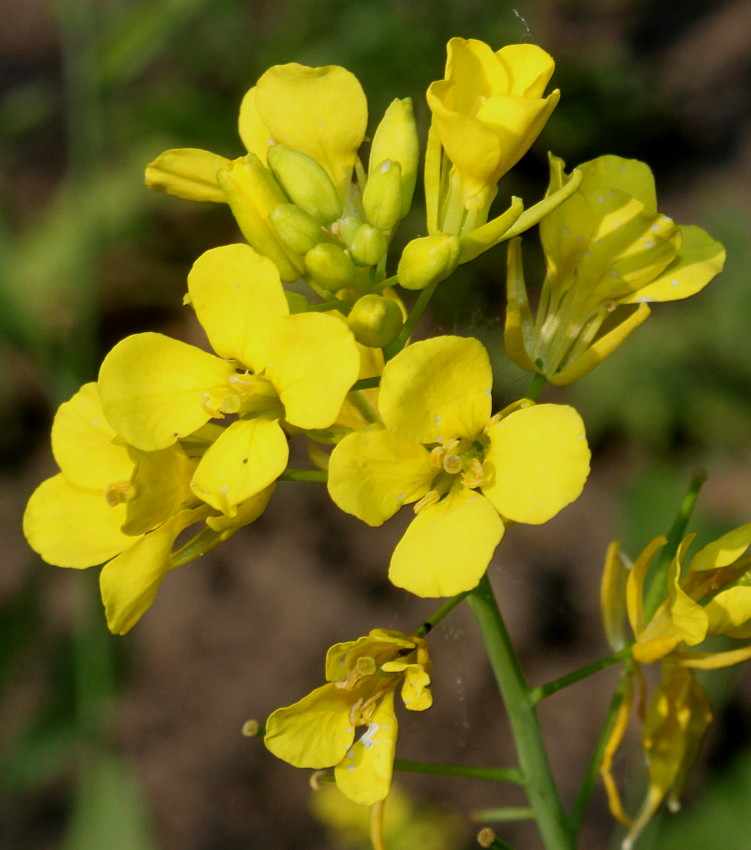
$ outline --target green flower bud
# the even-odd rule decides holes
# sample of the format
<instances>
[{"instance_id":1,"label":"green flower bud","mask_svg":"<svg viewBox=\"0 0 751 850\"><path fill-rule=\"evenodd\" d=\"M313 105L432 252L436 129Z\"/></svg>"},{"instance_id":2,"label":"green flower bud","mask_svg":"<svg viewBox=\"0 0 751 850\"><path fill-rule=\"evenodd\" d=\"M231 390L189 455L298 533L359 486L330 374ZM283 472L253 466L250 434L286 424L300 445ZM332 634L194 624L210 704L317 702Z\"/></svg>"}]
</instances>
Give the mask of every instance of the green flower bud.
<instances>
[{"instance_id":1,"label":"green flower bud","mask_svg":"<svg viewBox=\"0 0 751 850\"><path fill-rule=\"evenodd\" d=\"M390 104L375 132L371 147L368 171L372 172L379 164L388 159L399 163L401 167L401 207L400 218L404 217L410 208L418 171L419 145L411 98L396 99Z\"/></svg>"},{"instance_id":2,"label":"green flower bud","mask_svg":"<svg viewBox=\"0 0 751 850\"><path fill-rule=\"evenodd\" d=\"M246 240L256 251L272 260L278 268L282 280L288 282L298 280L304 268L302 258L282 243L271 228L268 219L272 210L287 199L271 173L254 154L250 153L245 157L235 160L225 169L220 169L216 175L218 183Z\"/></svg>"},{"instance_id":3,"label":"green flower bud","mask_svg":"<svg viewBox=\"0 0 751 850\"><path fill-rule=\"evenodd\" d=\"M321 225L311 216L299 207L293 204L284 203L276 207L269 216L269 221L274 231L281 241L293 251L303 256L312 248L321 241L323 235Z\"/></svg>"},{"instance_id":4,"label":"green flower bud","mask_svg":"<svg viewBox=\"0 0 751 850\"><path fill-rule=\"evenodd\" d=\"M318 162L304 154L279 145L268 148L267 159L269 166L275 177L291 201L322 224L329 224L342 215L342 205L333 183L324 168Z\"/></svg>"},{"instance_id":5,"label":"green flower bud","mask_svg":"<svg viewBox=\"0 0 751 850\"><path fill-rule=\"evenodd\" d=\"M382 348L393 340L403 327L403 319L401 309L396 301L376 294L367 294L359 299L353 307L348 317L348 325L356 340L367 347Z\"/></svg>"},{"instance_id":6,"label":"green flower bud","mask_svg":"<svg viewBox=\"0 0 751 850\"><path fill-rule=\"evenodd\" d=\"M383 231L389 231L396 226L401 217L402 192L401 167L399 163L389 160L385 160L374 170L369 173L367 182L363 195L363 207L368 222Z\"/></svg>"},{"instance_id":7,"label":"green flower bud","mask_svg":"<svg viewBox=\"0 0 751 850\"><path fill-rule=\"evenodd\" d=\"M443 280L453 273L459 262L461 245L458 237L452 234L439 233L430 236L413 239L405 247L398 265L397 276L400 285L408 289L420 290L433 283Z\"/></svg>"},{"instance_id":8,"label":"green flower bud","mask_svg":"<svg viewBox=\"0 0 751 850\"><path fill-rule=\"evenodd\" d=\"M375 266L385 255L388 249L387 239L381 230L369 224L363 224L357 231L348 246L353 260L359 266Z\"/></svg>"},{"instance_id":9,"label":"green flower bud","mask_svg":"<svg viewBox=\"0 0 751 850\"><path fill-rule=\"evenodd\" d=\"M355 270L352 260L346 252L340 247L331 243L322 242L311 249L305 256L305 263L307 271L318 285L330 291L335 292L351 284L354 278Z\"/></svg>"},{"instance_id":10,"label":"green flower bud","mask_svg":"<svg viewBox=\"0 0 751 850\"><path fill-rule=\"evenodd\" d=\"M305 296L300 293L288 290L283 290L288 304L290 314L295 314L307 312L309 303Z\"/></svg>"},{"instance_id":11,"label":"green flower bud","mask_svg":"<svg viewBox=\"0 0 751 850\"><path fill-rule=\"evenodd\" d=\"M347 215L334 222L331 228L332 232L342 240L347 245L351 244L352 240L359 229L364 223L361 219L354 215Z\"/></svg>"}]
</instances>

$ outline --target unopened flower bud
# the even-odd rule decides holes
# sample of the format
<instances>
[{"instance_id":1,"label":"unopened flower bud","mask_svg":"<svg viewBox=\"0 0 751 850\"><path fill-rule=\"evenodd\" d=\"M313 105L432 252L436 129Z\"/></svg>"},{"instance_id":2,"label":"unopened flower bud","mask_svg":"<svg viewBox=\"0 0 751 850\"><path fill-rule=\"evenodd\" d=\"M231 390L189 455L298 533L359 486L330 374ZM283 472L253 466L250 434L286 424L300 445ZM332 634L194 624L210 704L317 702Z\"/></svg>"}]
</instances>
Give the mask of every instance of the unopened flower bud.
<instances>
[{"instance_id":1,"label":"unopened flower bud","mask_svg":"<svg viewBox=\"0 0 751 850\"><path fill-rule=\"evenodd\" d=\"M381 230L369 224L363 224L358 230L348 245L352 258L357 265L364 266L375 266L385 255L388 249L387 239Z\"/></svg>"},{"instance_id":2,"label":"unopened flower bud","mask_svg":"<svg viewBox=\"0 0 751 850\"><path fill-rule=\"evenodd\" d=\"M334 222L331 227L331 231L342 240L345 244L349 245L353 240L355 235L359 229L364 223L361 219L353 215L347 215Z\"/></svg>"},{"instance_id":3,"label":"unopened flower bud","mask_svg":"<svg viewBox=\"0 0 751 850\"><path fill-rule=\"evenodd\" d=\"M342 215L342 205L333 183L324 168L317 162L305 154L277 145L269 148L267 152L267 161L275 177L291 201L313 217L316 221L327 225Z\"/></svg>"},{"instance_id":4,"label":"unopened flower bud","mask_svg":"<svg viewBox=\"0 0 751 850\"><path fill-rule=\"evenodd\" d=\"M401 168L400 163L386 160L369 173L367 182L363 195L363 207L368 222L383 231L389 231L396 226L401 217L402 193Z\"/></svg>"},{"instance_id":5,"label":"unopened flower bud","mask_svg":"<svg viewBox=\"0 0 751 850\"><path fill-rule=\"evenodd\" d=\"M355 271L352 260L344 250L335 244L322 242L311 249L305 256L305 263L307 271L318 285L330 291L335 292L351 284L353 280Z\"/></svg>"},{"instance_id":6,"label":"unopened flower bud","mask_svg":"<svg viewBox=\"0 0 751 850\"><path fill-rule=\"evenodd\" d=\"M414 239L405 246L398 265L397 276L400 285L408 289L420 290L433 283L443 280L453 273L459 263L460 253L460 239L453 234L440 233Z\"/></svg>"},{"instance_id":7,"label":"unopened flower bud","mask_svg":"<svg viewBox=\"0 0 751 850\"><path fill-rule=\"evenodd\" d=\"M298 279L303 271L302 259L280 242L267 220L272 210L287 199L271 173L254 154L250 153L245 157L232 161L227 168L219 170L216 177L241 231L249 243L256 251L272 260L278 268L283 281L290 282Z\"/></svg>"},{"instance_id":8,"label":"unopened flower bud","mask_svg":"<svg viewBox=\"0 0 751 850\"><path fill-rule=\"evenodd\" d=\"M369 171L372 172L379 164L388 159L399 163L401 168L401 205L400 218L404 217L410 208L418 171L419 145L411 98L394 100L389 106L375 132L370 152Z\"/></svg>"},{"instance_id":9,"label":"unopened flower bud","mask_svg":"<svg viewBox=\"0 0 751 850\"><path fill-rule=\"evenodd\" d=\"M304 255L322 239L321 225L310 215L302 209L294 204L280 204L270 214L269 221L275 233L284 244L297 254Z\"/></svg>"},{"instance_id":10,"label":"unopened flower bud","mask_svg":"<svg viewBox=\"0 0 751 850\"><path fill-rule=\"evenodd\" d=\"M366 346L374 348L382 348L395 338L403 326L403 319L401 309L395 300L372 293L360 298L353 307L348 317L348 325L356 340Z\"/></svg>"}]
</instances>

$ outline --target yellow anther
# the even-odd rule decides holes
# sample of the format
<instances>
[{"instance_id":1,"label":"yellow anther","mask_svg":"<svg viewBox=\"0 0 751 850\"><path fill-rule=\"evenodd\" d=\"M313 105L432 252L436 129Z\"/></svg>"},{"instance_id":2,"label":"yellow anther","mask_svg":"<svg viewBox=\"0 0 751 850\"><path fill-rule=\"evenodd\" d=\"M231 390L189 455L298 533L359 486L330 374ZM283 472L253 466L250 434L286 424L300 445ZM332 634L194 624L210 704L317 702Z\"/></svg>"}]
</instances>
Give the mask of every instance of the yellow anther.
<instances>
[{"instance_id":1,"label":"yellow anther","mask_svg":"<svg viewBox=\"0 0 751 850\"><path fill-rule=\"evenodd\" d=\"M261 727L259 721L252 719L250 719L243 724L242 731L242 736L253 737L259 736L258 735Z\"/></svg>"},{"instance_id":2,"label":"yellow anther","mask_svg":"<svg viewBox=\"0 0 751 850\"><path fill-rule=\"evenodd\" d=\"M443 460L443 467L444 471L450 474L456 474L462 471L463 467L463 462L461 457L456 454L446 454Z\"/></svg>"},{"instance_id":3,"label":"yellow anther","mask_svg":"<svg viewBox=\"0 0 751 850\"><path fill-rule=\"evenodd\" d=\"M108 505L114 507L127 501L132 496L132 489L129 481L120 481L109 484L106 490L105 497Z\"/></svg>"},{"instance_id":4,"label":"yellow anther","mask_svg":"<svg viewBox=\"0 0 751 850\"><path fill-rule=\"evenodd\" d=\"M444 467L444 460L448 454L454 453L455 449L459 446L460 441L457 439L453 439L431 450L430 459L431 465L439 469Z\"/></svg>"},{"instance_id":5,"label":"yellow anther","mask_svg":"<svg viewBox=\"0 0 751 850\"><path fill-rule=\"evenodd\" d=\"M238 413L241 407L241 396L235 393L231 393L224 396L222 400L221 406L224 412L230 414Z\"/></svg>"},{"instance_id":6,"label":"yellow anther","mask_svg":"<svg viewBox=\"0 0 751 850\"><path fill-rule=\"evenodd\" d=\"M363 676L371 676L375 674L377 667L375 660L369 656L362 656L357 659L355 667L358 673Z\"/></svg>"},{"instance_id":7,"label":"yellow anther","mask_svg":"<svg viewBox=\"0 0 751 850\"><path fill-rule=\"evenodd\" d=\"M479 459L473 458L467 462L462 478L462 484L469 489L471 489L482 486L485 482L485 477L482 465Z\"/></svg>"},{"instance_id":8,"label":"yellow anther","mask_svg":"<svg viewBox=\"0 0 751 850\"><path fill-rule=\"evenodd\" d=\"M423 510L438 502L442 496L437 490L430 490L427 494L414 505L414 510L415 514L419 514Z\"/></svg>"}]
</instances>

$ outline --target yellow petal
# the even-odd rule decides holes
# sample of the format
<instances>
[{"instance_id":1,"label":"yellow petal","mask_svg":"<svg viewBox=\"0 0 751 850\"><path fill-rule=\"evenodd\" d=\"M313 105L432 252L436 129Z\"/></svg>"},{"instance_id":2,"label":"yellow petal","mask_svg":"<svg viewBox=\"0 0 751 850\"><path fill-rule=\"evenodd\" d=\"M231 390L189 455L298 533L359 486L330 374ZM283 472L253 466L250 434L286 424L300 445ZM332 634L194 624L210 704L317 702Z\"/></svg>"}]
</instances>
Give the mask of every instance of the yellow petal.
<instances>
[{"instance_id":1,"label":"yellow petal","mask_svg":"<svg viewBox=\"0 0 751 850\"><path fill-rule=\"evenodd\" d=\"M386 364L381 383L379 406L385 425L403 439L428 444L463 437L474 438L490 419L492 371L486 350L477 339L443 335L410 345Z\"/></svg>"},{"instance_id":2,"label":"yellow petal","mask_svg":"<svg viewBox=\"0 0 751 850\"><path fill-rule=\"evenodd\" d=\"M238 505L261 491L278 478L286 467L289 452L287 439L277 419L262 417L236 421L211 445L199 463L191 484L192 489L196 496L229 516L236 516Z\"/></svg>"},{"instance_id":3,"label":"yellow petal","mask_svg":"<svg viewBox=\"0 0 751 850\"><path fill-rule=\"evenodd\" d=\"M657 210L656 192L654 178L651 170L647 164L638 160L624 158L613 155L604 155L578 166L584 174L582 189L586 193L614 189L619 190L638 200L645 208L648 213L655 214Z\"/></svg>"},{"instance_id":4,"label":"yellow petal","mask_svg":"<svg viewBox=\"0 0 751 850\"><path fill-rule=\"evenodd\" d=\"M326 169L342 197L347 195L356 153L363 141L367 123L367 102L360 83L349 71L337 66L313 68L293 63L271 67L258 81L256 96L257 110L276 143L310 156Z\"/></svg>"},{"instance_id":5,"label":"yellow petal","mask_svg":"<svg viewBox=\"0 0 751 850\"><path fill-rule=\"evenodd\" d=\"M751 522L723 535L700 550L692 559L689 565L689 572L715 569L728 566L737 560L751 544Z\"/></svg>"},{"instance_id":6,"label":"yellow petal","mask_svg":"<svg viewBox=\"0 0 751 850\"><path fill-rule=\"evenodd\" d=\"M286 420L297 427L309 429L326 428L337 419L347 393L357 379L360 367L360 357L354 339L344 322L333 316L322 313L306 313L289 316L279 320L274 326L270 340L269 357L265 375L275 387L284 406Z\"/></svg>"},{"instance_id":7,"label":"yellow petal","mask_svg":"<svg viewBox=\"0 0 751 850\"><path fill-rule=\"evenodd\" d=\"M626 645L625 625L626 619L626 583L628 572L628 566L617 541L609 545L606 555L600 590L600 601L604 632L610 646L614 651L618 651Z\"/></svg>"},{"instance_id":8,"label":"yellow petal","mask_svg":"<svg viewBox=\"0 0 751 850\"><path fill-rule=\"evenodd\" d=\"M644 630L644 584L647 572L657 550L667 543L667 538L661 535L652 540L645 548L634 563L628 575L626 588L627 610L630 625L635 636L639 634Z\"/></svg>"},{"instance_id":9,"label":"yellow petal","mask_svg":"<svg viewBox=\"0 0 751 850\"><path fill-rule=\"evenodd\" d=\"M123 526L123 532L132 535L139 535L147 532L166 521L193 496L188 486L198 461L190 458L176 445L159 451L145 452L130 447L129 452L135 464L135 470L130 483L130 490L127 502L127 519Z\"/></svg>"},{"instance_id":10,"label":"yellow petal","mask_svg":"<svg viewBox=\"0 0 751 850\"><path fill-rule=\"evenodd\" d=\"M426 494L437 471L430 463L429 454L421 444L402 440L379 426L353 433L344 438L334 449L329 460L328 484L329 494L337 506L372 526L380 525L398 511L401 506L418 500Z\"/></svg>"},{"instance_id":11,"label":"yellow petal","mask_svg":"<svg viewBox=\"0 0 751 850\"><path fill-rule=\"evenodd\" d=\"M125 518L125 505L109 506L104 491L80 488L68 481L61 473L42 482L30 497L23 518L23 531L30 545L49 564L63 567L84 568L96 565L118 554L134 543L135 537L124 535L120 530Z\"/></svg>"},{"instance_id":12,"label":"yellow petal","mask_svg":"<svg viewBox=\"0 0 751 850\"><path fill-rule=\"evenodd\" d=\"M664 271L660 276L631 296L630 301L662 301L677 300L688 297L699 291L723 269L726 253L722 245L697 226L679 226L682 237L679 255Z\"/></svg>"},{"instance_id":13,"label":"yellow petal","mask_svg":"<svg viewBox=\"0 0 751 850\"><path fill-rule=\"evenodd\" d=\"M264 744L275 756L297 767L312 768L330 767L341 761L354 738L354 730L348 716L353 699L350 693L330 683L316 689L302 699L290 706L277 709L267 719Z\"/></svg>"},{"instance_id":14,"label":"yellow petal","mask_svg":"<svg viewBox=\"0 0 751 850\"><path fill-rule=\"evenodd\" d=\"M488 500L478 493L456 485L445 499L421 510L410 525L393 553L388 576L392 583L422 597L437 597L452 596L475 587L483 575L504 532L503 522Z\"/></svg>"},{"instance_id":15,"label":"yellow petal","mask_svg":"<svg viewBox=\"0 0 751 850\"><path fill-rule=\"evenodd\" d=\"M215 352L222 358L237 360L259 373L268 361L270 334L278 317L289 315L289 310L277 268L274 263L245 244L233 244L209 250L200 256L193 266L188 277L190 300Z\"/></svg>"},{"instance_id":16,"label":"yellow petal","mask_svg":"<svg viewBox=\"0 0 751 850\"><path fill-rule=\"evenodd\" d=\"M230 388L229 377L236 373L233 365L192 346L157 333L144 333L128 337L116 345L103 361L99 375L99 389L103 408L111 424L129 444L145 451L159 450L196 431L214 416L220 416L224 398Z\"/></svg>"},{"instance_id":17,"label":"yellow petal","mask_svg":"<svg viewBox=\"0 0 751 850\"><path fill-rule=\"evenodd\" d=\"M704 608L709 623L707 631L707 635L727 634L748 624L751 619L751 587L745 586L735 586L716 595Z\"/></svg>"},{"instance_id":18,"label":"yellow petal","mask_svg":"<svg viewBox=\"0 0 751 850\"><path fill-rule=\"evenodd\" d=\"M535 524L546 522L579 496L588 476L590 455L581 418L573 408L565 405L543 404L517 410L488 429L490 444L483 467L487 480L482 492L502 516L516 521Z\"/></svg>"},{"instance_id":19,"label":"yellow petal","mask_svg":"<svg viewBox=\"0 0 751 850\"><path fill-rule=\"evenodd\" d=\"M216 180L217 171L228 166L230 161L222 156L198 149L173 149L164 152L147 166L145 175L146 185L150 188L190 200L225 203L225 197Z\"/></svg>"},{"instance_id":20,"label":"yellow petal","mask_svg":"<svg viewBox=\"0 0 751 850\"><path fill-rule=\"evenodd\" d=\"M132 628L153 602L161 582L170 568L169 559L174 541L181 532L200 518L201 511L182 511L165 524L139 539L123 553L105 565L100 575L100 589L110 631L116 634L124 634Z\"/></svg>"},{"instance_id":21,"label":"yellow petal","mask_svg":"<svg viewBox=\"0 0 751 850\"><path fill-rule=\"evenodd\" d=\"M239 114L239 134L248 152L255 154L265 165L267 148L276 143L272 136L270 131L261 118L256 105L256 87L252 87L245 95L241 103Z\"/></svg>"},{"instance_id":22,"label":"yellow petal","mask_svg":"<svg viewBox=\"0 0 751 850\"><path fill-rule=\"evenodd\" d=\"M206 518L206 526L221 534L222 542L226 540L243 527L257 520L265 510L276 487L275 483L241 503L238 507L237 513L233 518L223 515Z\"/></svg>"},{"instance_id":23,"label":"yellow petal","mask_svg":"<svg viewBox=\"0 0 751 850\"><path fill-rule=\"evenodd\" d=\"M125 448L113 442L118 436L106 419L102 408L96 384L92 382L85 385L68 401L60 406L53 421L51 438L53 454L61 470L69 481L83 488L105 490L110 484L130 479L134 465Z\"/></svg>"},{"instance_id":24,"label":"yellow petal","mask_svg":"<svg viewBox=\"0 0 751 850\"><path fill-rule=\"evenodd\" d=\"M388 691L382 698L376 707L366 731L347 751L344 757L335 768L335 778L337 785L345 796L357 803L364 805L372 805L386 798L390 790L398 727L396 716L394 710L394 691Z\"/></svg>"}]
</instances>

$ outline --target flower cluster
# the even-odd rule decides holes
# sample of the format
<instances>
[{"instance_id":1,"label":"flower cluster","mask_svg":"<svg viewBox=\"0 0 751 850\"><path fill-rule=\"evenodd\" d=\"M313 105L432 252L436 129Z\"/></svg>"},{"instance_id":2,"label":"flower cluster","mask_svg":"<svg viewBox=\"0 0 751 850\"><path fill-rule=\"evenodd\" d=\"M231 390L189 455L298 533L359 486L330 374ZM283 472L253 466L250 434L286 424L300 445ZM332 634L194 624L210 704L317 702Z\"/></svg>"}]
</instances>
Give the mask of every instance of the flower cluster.
<instances>
[{"instance_id":1,"label":"flower cluster","mask_svg":"<svg viewBox=\"0 0 751 850\"><path fill-rule=\"evenodd\" d=\"M544 524L580 495L589 473L590 454L581 417L567 404L535 403L542 380L569 384L613 351L650 311L645 302L686 297L702 288L722 268L723 249L700 229L679 226L657 211L652 175L644 163L604 156L566 174L561 160L553 156L547 197L527 208L520 198L507 198L500 213L490 214L500 182L536 140L559 99L559 90L544 94L554 70L553 58L535 44L511 45L495 51L480 41L455 38L449 44L445 78L429 85L426 99L432 118L425 154L426 233L409 240L398 258L390 255L394 233L411 208L421 155L411 99L394 99L373 131L367 163L359 158L368 127L367 100L358 80L343 67L274 66L247 92L240 107L239 132L246 151L233 159L195 148L166 150L145 169L149 187L190 200L228 204L246 242L212 248L197 259L188 276L185 300L205 332L210 351L151 331L125 338L106 355L97 378L58 409L51 444L60 472L41 484L29 501L23 524L31 546L53 565L81 568L102 564L101 589L110 630L126 633L150 607L165 573L213 549L263 512L279 479L318 476L339 508L376 527L410 504L416 515L390 558L391 582L425 598L454 596L477 587L510 523ZM373 805L388 794L396 739L394 692L399 684L408 710L429 708L430 664L423 639L376 629L366 637L331 648L326 661L327 685L269 717L264 740L273 753L299 767L334 768L336 782L352 800ZM504 241L510 245L505 345L512 360L536 375L529 396L493 404L491 357L477 338L448 335L412 342L410 337L435 288L457 268ZM693 644L719 629L735 634L748 626L728 619L719 597L705 607L706 581L683 587L674 575L670 599L646 627L634 602L629 608L642 662L669 655L672 672L659 697L668 712L697 691L678 646ZM518 235L539 223L548 268L534 317L523 282ZM288 469L292 439L306 441L315 470ZM411 310L405 309L396 286L421 292Z\"/></svg>"},{"instance_id":2,"label":"flower cluster","mask_svg":"<svg viewBox=\"0 0 751 850\"><path fill-rule=\"evenodd\" d=\"M602 770L613 814L630 828L623 847L628 850L666 797L671 810L679 809L679 798L713 715L708 696L693 671L697 669L711 670L736 664L751 658L751 645L702 652L691 649L709 638L721 636L748 641L751 637L751 553L751 524L745 524L703 547L686 563L686 554L696 535L685 537L671 560L666 575L666 593L654 612L645 613L645 580L658 552L668 543L665 537L654 538L632 565L628 565L617 543L612 544L607 554L602 584L602 606L605 628L612 646L619 649L627 642L624 626L627 618L633 637L631 653L637 664L660 664L659 677L643 720L642 744L646 759L649 782L647 796L636 818L626 816L612 774L612 761L625 732L633 697L632 683L608 743L608 751ZM643 689L644 681L637 668L631 674Z\"/></svg>"}]
</instances>

